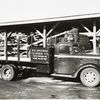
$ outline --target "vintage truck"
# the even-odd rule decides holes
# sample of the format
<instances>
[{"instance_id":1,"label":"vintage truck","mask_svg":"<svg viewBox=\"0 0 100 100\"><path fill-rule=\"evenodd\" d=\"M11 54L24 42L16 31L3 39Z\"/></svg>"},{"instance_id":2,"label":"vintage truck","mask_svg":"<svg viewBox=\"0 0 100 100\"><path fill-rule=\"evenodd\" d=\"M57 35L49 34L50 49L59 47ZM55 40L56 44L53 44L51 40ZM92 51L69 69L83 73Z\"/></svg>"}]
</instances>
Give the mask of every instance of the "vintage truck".
<instances>
[{"instance_id":1,"label":"vintage truck","mask_svg":"<svg viewBox=\"0 0 100 100\"><path fill-rule=\"evenodd\" d=\"M99 36L100 30L98 22L99 22L100 14L87 14L89 15L84 15L64 17L48 19L22 21L18 22L6 23L0 23L0 59L1 75L1 79L9 81L14 80L18 77L21 76L24 71L27 70L27 71L34 70L33 73L44 73L51 75L52 77L56 76L57 77L63 77L78 78L81 80L82 84L88 87L94 87L99 85L100 81L100 63Z\"/></svg>"}]
</instances>

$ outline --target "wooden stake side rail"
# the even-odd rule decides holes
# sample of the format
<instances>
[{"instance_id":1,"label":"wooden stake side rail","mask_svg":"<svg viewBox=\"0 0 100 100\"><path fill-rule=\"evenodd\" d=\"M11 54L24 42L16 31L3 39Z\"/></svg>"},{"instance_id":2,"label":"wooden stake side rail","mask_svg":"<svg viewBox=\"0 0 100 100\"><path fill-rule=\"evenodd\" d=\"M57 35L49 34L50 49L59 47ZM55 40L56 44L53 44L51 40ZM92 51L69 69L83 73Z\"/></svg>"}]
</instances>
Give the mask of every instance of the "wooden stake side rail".
<instances>
[{"instance_id":1,"label":"wooden stake side rail","mask_svg":"<svg viewBox=\"0 0 100 100\"><path fill-rule=\"evenodd\" d=\"M4 60L2 61L6 60L4 61L17 61L18 63L18 57L7 57L7 60L6 59L6 57L2 56L1 55L0 60ZM23 61L24 62L31 62L31 59L29 58L20 58L19 62Z\"/></svg>"}]
</instances>

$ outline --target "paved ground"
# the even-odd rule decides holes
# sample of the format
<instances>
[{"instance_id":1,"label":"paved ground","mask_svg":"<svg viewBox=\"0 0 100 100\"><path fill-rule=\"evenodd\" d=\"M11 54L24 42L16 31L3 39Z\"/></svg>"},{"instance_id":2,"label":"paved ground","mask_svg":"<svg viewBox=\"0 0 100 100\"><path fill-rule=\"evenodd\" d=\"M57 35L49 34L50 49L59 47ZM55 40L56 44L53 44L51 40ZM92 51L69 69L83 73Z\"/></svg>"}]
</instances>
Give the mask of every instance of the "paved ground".
<instances>
[{"instance_id":1,"label":"paved ground","mask_svg":"<svg viewBox=\"0 0 100 100\"><path fill-rule=\"evenodd\" d=\"M0 79L0 99L100 99L100 86L99 86L95 88L89 88L82 86L79 82L75 82L74 79L70 79L64 80L56 79L48 77L41 77L37 76L39 77L31 77L26 79L22 79L20 80L10 82L4 81Z\"/></svg>"}]
</instances>

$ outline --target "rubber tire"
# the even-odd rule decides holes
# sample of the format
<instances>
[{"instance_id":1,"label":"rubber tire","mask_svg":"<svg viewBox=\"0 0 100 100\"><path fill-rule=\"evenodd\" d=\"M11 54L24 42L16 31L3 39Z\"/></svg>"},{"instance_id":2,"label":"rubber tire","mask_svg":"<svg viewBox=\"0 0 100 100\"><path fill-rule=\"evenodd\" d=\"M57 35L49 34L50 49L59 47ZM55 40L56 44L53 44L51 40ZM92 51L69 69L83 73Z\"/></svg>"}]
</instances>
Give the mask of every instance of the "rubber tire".
<instances>
[{"instance_id":1,"label":"rubber tire","mask_svg":"<svg viewBox=\"0 0 100 100\"><path fill-rule=\"evenodd\" d=\"M17 75L16 67L15 69L13 65L3 65L1 69L1 78L4 80L11 81L16 79ZM7 77L7 70L8 72L9 75Z\"/></svg>"},{"instance_id":2,"label":"rubber tire","mask_svg":"<svg viewBox=\"0 0 100 100\"><path fill-rule=\"evenodd\" d=\"M87 86L88 87L96 87L100 82L100 74L98 70L94 68L87 68L83 69L80 75L80 79L83 85ZM92 76L93 76L93 77L92 78Z\"/></svg>"}]
</instances>

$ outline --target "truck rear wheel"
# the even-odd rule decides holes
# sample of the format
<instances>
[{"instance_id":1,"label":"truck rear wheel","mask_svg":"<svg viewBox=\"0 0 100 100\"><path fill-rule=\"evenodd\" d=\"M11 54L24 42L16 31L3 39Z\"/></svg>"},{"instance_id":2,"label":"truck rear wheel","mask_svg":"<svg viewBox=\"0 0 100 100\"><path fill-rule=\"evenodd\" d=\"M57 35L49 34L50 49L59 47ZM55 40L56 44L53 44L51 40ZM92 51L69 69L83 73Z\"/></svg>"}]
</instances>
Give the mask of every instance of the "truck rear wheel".
<instances>
[{"instance_id":1,"label":"truck rear wheel","mask_svg":"<svg viewBox=\"0 0 100 100\"><path fill-rule=\"evenodd\" d=\"M1 78L4 80L10 81L15 79L17 77L17 73L16 68L15 69L13 65L3 65L1 71Z\"/></svg>"},{"instance_id":2,"label":"truck rear wheel","mask_svg":"<svg viewBox=\"0 0 100 100\"><path fill-rule=\"evenodd\" d=\"M83 85L87 86L88 87L94 87L98 85L100 81L100 75L99 71L94 68L87 68L83 69L80 75L81 83L82 81Z\"/></svg>"}]
</instances>

